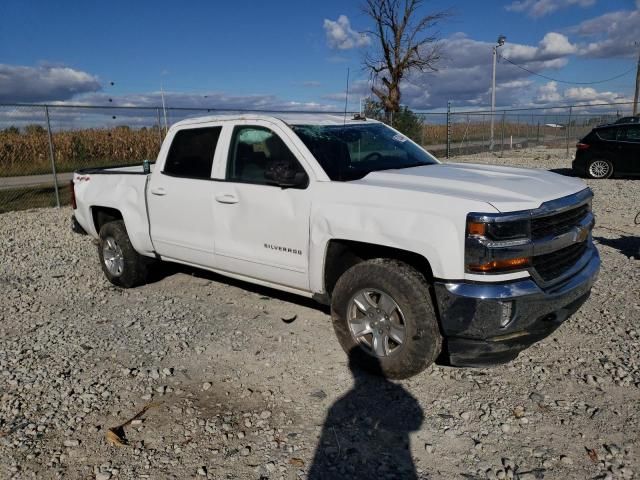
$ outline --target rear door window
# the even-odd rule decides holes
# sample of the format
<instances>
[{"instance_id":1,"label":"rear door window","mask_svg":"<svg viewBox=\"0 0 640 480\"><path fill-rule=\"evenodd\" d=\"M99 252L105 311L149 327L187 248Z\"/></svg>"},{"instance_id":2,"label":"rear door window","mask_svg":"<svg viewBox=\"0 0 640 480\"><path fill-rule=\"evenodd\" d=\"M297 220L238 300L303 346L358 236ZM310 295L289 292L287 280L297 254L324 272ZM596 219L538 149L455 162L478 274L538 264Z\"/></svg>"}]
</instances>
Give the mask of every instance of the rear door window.
<instances>
[{"instance_id":1,"label":"rear door window","mask_svg":"<svg viewBox=\"0 0 640 480\"><path fill-rule=\"evenodd\" d=\"M605 128L607 129L603 129L597 130L597 134L600 139L604 140L615 141L616 139L616 133L617 129L615 128Z\"/></svg>"},{"instance_id":2,"label":"rear door window","mask_svg":"<svg viewBox=\"0 0 640 480\"><path fill-rule=\"evenodd\" d=\"M177 132L172 142L163 171L162 173L173 176L189 178L203 179L207 179L211 178L211 172L215 151L222 127L209 127L205 128L185 129Z\"/></svg>"}]
</instances>

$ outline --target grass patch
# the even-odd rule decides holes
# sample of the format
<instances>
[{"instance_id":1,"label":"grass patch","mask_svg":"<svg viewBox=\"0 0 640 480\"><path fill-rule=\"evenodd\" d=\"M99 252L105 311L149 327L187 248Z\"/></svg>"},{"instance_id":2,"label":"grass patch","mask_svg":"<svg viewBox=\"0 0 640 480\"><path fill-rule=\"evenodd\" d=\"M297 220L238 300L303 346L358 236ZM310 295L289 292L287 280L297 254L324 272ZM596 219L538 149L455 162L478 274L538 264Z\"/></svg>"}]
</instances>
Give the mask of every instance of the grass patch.
<instances>
[{"instance_id":1,"label":"grass patch","mask_svg":"<svg viewBox=\"0 0 640 480\"><path fill-rule=\"evenodd\" d=\"M42 185L40 186L33 186L25 188L0 190L0 213L5 213L11 211L23 210L35 208L52 207L56 206L55 190L53 185ZM70 204L70 189L68 184L59 186L60 201L61 205L66 205Z\"/></svg>"}]
</instances>

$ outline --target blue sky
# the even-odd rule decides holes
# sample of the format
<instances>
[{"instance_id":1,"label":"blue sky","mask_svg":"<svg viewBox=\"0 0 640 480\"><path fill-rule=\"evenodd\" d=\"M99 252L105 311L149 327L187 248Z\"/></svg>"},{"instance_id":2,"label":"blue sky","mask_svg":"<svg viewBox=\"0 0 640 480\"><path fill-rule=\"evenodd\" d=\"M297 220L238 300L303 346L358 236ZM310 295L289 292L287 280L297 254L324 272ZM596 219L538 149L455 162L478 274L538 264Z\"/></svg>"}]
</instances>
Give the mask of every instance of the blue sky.
<instances>
[{"instance_id":1,"label":"blue sky","mask_svg":"<svg viewBox=\"0 0 640 480\"><path fill-rule=\"evenodd\" d=\"M376 46L373 38L361 36L372 24L361 12L360 2L325 0L321 2L237 0L233 2L211 1L170 2L162 1L32 1L3 0L0 6L0 102L56 102L105 104L110 97L118 105L157 105L161 83L171 106L342 109L347 67L351 70L353 109L370 88L360 63L364 52ZM501 1L426 1L423 12L450 9L454 15L439 27L445 57L437 73L413 74L403 88L403 103L420 110L443 108L449 98L456 107L479 108L488 104L492 43L499 33L508 36L503 55L533 71L554 78L577 82L595 81L612 77L633 67L638 48L632 42L640 39L640 0L509 0ZM498 65L498 105L538 105L606 101L625 101L633 96L634 72L612 82L589 86L557 84L502 62Z\"/></svg>"}]
</instances>

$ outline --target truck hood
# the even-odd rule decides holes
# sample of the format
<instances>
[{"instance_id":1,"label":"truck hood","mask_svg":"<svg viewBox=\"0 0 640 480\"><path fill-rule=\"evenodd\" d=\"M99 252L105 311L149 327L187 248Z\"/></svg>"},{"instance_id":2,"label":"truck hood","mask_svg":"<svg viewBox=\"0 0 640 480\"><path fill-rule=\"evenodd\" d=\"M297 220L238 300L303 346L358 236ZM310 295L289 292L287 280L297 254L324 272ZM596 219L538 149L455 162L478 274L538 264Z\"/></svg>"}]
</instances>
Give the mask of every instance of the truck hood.
<instances>
[{"instance_id":1,"label":"truck hood","mask_svg":"<svg viewBox=\"0 0 640 480\"><path fill-rule=\"evenodd\" d=\"M544 202L573 194L586 188L585 183L576 178L567 177L544 170L476 164L448 163L393 170L373 172L361 179L354 182L368 185L419 191L489 203L499 211L505 212L538 208Z\"/></svg>"}]
</instances>

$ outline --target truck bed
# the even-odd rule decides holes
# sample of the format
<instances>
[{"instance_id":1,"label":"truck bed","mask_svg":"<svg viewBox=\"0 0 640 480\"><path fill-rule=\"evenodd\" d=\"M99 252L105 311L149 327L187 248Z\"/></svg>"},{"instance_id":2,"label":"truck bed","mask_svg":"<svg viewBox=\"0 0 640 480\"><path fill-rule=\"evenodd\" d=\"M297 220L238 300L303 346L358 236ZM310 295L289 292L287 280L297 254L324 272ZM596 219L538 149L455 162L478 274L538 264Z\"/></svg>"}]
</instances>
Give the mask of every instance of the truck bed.
<instances>
[{"instance_id":1,"label":"truck bed","mask_svg":"<svg viewBox=\"0 0 640 480\"><path fill-rule=\"evenodd\" d=\"M142 163L136 165L123 165L103 167L96 167L77 170L74 173L81 174L118 174L141 175L145 175ZM153 171L154 163L150 163L151 172Z\"/></svg>"},{"instance_id":2,"label":"truck bed","mask_svg":"<svg viewBox=\"0 0 640 480\"><path fill-rule=\"evenodd\" d=\"M91 236L97 238L99 233L95 223L95 212L107 209L120 212L126 224L131 243L138 252L149 255L153 251L150 236L146 205L146 188L149 174L144 173L143 164L137 165L126 165L97 168L89 168L76 171L73 178L75 195L78 207L74 214L80 226Z\"/></svg>"}]
</instances>

